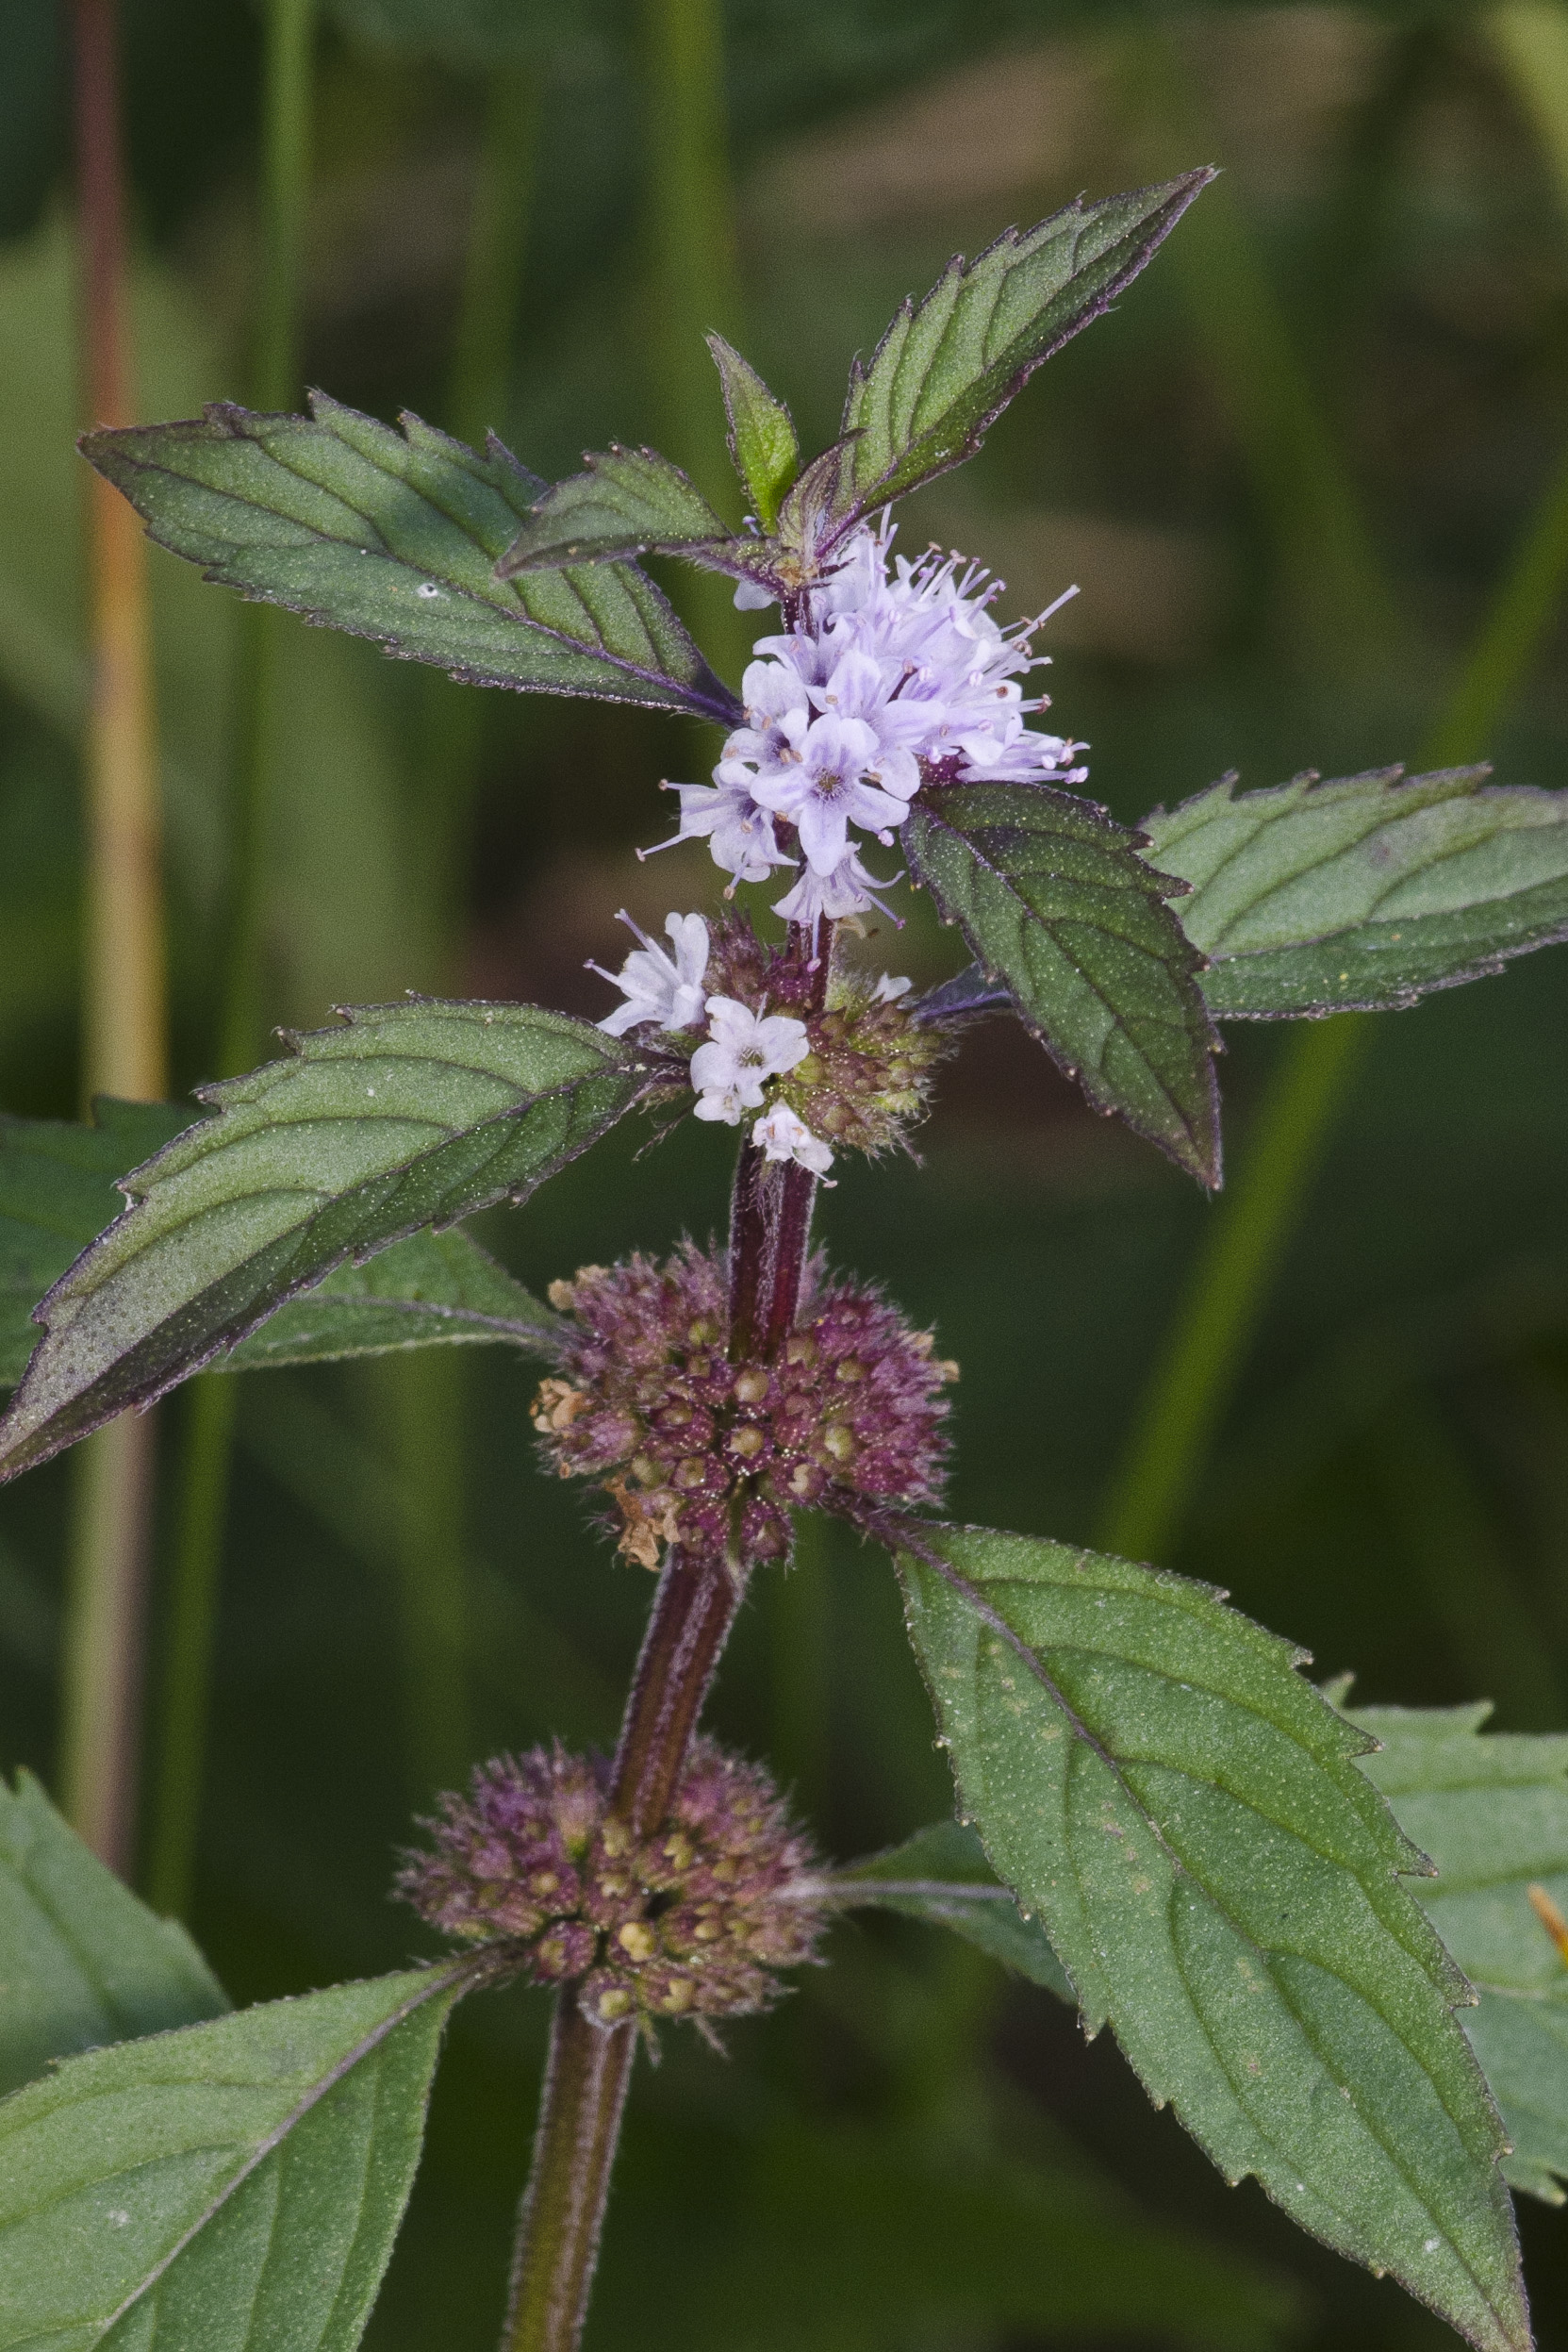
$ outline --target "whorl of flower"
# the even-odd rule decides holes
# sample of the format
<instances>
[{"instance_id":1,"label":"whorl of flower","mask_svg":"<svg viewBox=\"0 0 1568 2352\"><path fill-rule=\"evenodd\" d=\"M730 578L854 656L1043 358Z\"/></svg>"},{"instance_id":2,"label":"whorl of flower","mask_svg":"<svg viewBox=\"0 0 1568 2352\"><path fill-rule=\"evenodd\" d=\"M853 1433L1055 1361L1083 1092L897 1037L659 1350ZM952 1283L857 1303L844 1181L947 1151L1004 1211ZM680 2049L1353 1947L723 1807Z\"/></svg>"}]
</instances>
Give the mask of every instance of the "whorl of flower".
<instances>
[{"instance_id":1,"label":"whorl of flower","mask_svg":"<svg viewBox=\"0 0 1568 2352\"><path fill-rule=\"evenodd\" d=\"M765 945L749 924L731 916L714 925L709 974L734 998L798 1012L804 1023L805 1049L772 1086L770 1100L832 1146L875 1153L900 1140L911 1123L923 1115L935 1070L948 1045L941 1029L916 1021L904 1001L911 983L883 974L876 980L837 962L829 977L824 1006L812 1007L814 975L798 959ZM760 1121L752 1140L767 1149Z\"/></svg>"},{"instance_id":2,"label":"whorl of flower","mask_svg":"<svg viewBox=\"0 0 1568 2352\"><path fill-rule=\"evenodd\" d=\"M695 1742L668 1817L642 1841L608 1808L608 1765L570 1756L557 1744L477 1767L469 1796L443 1795L438 1818L424 1821L432 1848L409 1855L396 1889L428 1923L455 1939L515 1944L514 1971L541 1985L576 1981L578 2005L590 2023L607 2029L629 2020L750 2014L769 2007L783 1990L774 1972L813 1961L823 1921L820 1911L787 1891L814 1875L817 1858L808 1839L793 1827L767 1772L701 1738Z\"/></svg>"},{"instance_id":3,"label":"whorl of flower","mask_svg":"<svg viewBox=\"0 0 1568 2352\"><path fill-rule=\"evenodd\" d=\"M573 1319L558 1346L559 1374L543 1382L534 1406L534 1424L558 1474L599 1477L620 1513L620 1551L650 1569L658 1566L661 1544L676 1545L695 1559L784 1560L791 1545L791 1509L850 1502L914 1504L935 1500L946 1449L944 1385L957 1367L934 1359L931 1333L913 1332L895 1309L865 1287L837 1284L806 1300L795 1329L772 1362L728 1360L727 1281L722 1265L689 1243L662 1267L637 1255L611 1269L590 1267L550 1289L551 1301Z\"/></svg>"},{"instance_id":4,"label":"whorl of flower","mask_svg":"<svg viewBox=\"0 0 1568 2352\"><path fill-rule=\"evenodd\" d=\"M982 569L935 550L888 565L894 527L855 532L837 569L807 593L794 628L758 640L742 683L744 722L727 740L711 787L678 785L682 814L675 839L706 836L715 861L737 881L762 881L775 865L800 865L799 878L775 910L805 927L865 911L883 887L863 866L853 827L890 848L923 784L963 781L1081 783L1088 770L1075 763L1084 745L1027 726L1026 719L1048 707L1048 696L1026 698L1019 680L1045 658L1032 653L1032 633L1049 614L1002 629L988 609L1002 586Z\"/></svg>"}]
</instances>

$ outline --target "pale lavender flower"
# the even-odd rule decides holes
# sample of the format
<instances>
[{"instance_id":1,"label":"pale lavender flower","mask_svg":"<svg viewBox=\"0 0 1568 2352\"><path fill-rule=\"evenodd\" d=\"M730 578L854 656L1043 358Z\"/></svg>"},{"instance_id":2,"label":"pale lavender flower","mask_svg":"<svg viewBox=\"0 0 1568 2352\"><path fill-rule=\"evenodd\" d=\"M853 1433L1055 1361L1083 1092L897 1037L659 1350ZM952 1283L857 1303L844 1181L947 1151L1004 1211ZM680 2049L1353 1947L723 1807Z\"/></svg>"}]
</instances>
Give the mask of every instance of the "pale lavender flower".
<instances>
[{"instance_id":1,"label":"pale lavender flower","mask_svg":"<svg viewBox=\"0 0 1568 2352\"><path fill-rule=\"evenodd\" d=\"M668 915L664 928L674 948L673 957L646 935L624 909L618 917L642 944L630 954L618 976L590 960L587 967L621 989L626 1001L597 1025L614 1036L650 1021L669 1032L700 1026L705 1006L703 982L710 948L708 928L701 914Z\"/></svg>"},{"instance_id":2,"label":"pale lavender flower","mask_svg":"<svg viewBox=\"0 0 1568 2352\"><path fill-rule=\"evenodd\" d=\"M708 1038L691 1057L691 1082L698 1094L694 1114L700 1118L737 1126L744 1112L762 1107L767 1081L794 1068L810 1051L806 1024L789 1016L759 1014L734 999L714 996L707 1000Z\"/></svg>"},{"instance_id":3,"label":"pale lavender flower","mask_svg":"<svg viewBox=\"0 0 1568 2352\"><path fill-rule=\"evenodd\" d=\"M786 1104L779 1103L755 1122L751 1132L751 1142L771 1162L794 1161L817 1175L824 1175L833 1163L833 1151Z\"/></svg>"}]
</instances>

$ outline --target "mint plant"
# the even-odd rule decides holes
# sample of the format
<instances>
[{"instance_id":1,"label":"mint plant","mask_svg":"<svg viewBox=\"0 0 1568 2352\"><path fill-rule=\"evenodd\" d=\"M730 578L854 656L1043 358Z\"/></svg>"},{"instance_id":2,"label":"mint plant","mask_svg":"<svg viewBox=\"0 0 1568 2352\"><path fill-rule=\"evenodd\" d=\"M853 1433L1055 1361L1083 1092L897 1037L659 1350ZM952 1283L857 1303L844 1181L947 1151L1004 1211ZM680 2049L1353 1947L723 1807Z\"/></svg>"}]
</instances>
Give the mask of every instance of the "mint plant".
<instances>
[{"instance_id":1,"label":"mint plant","mask_svg":"<svg viewBox=\"0 0 1568 2352\"><path fill-rule=\"evenodd\" d=\"M0 1802L0 2344L354 2345L364 2328L407 2199L443 2025L458 1998L518 1979L553 1994L553 2042L504 2329L512 2352L567 2352L579 2339L636 2052L769 2006L844 1908L879 1905L957 1931L1114 2034L1143 2080L1231 2181L1251 2174L1302 2228L1418 2295L1475 2346L1520 2352L1531 2340L1508 2185L1549 2196L1568 2172L1560 1917L1540 1880L1568 1876L1568 1743L1482 1735L1483 1710L1358 1713L1214 1590L1151 1567L939 1516L953 1365L869 1283L828 1268L811 1238L816 1194L843 1158L903 1144L974 1020L1010 1010L1084 1091L1209 1188L1221 1183L1216 1023L1404 1006L1568 934L1568 794L1492 787L1483 768L1208 790L1131 830L1082 795L1085 746L1043 722L1034 622L998 624L996 581L957 555L900 552L892 505L970 455L1033 371L1127 287L1213 175L1202 172L1047 220L949 269L852 373L840 439L805 462L787 408L727 343L711 338L748 515L734 525L657 453L614 447L550 488L492 437L480 454L406 416L396 430L318 396L307 418L212 406L201 420L88 435L82 446L163 544L225 584L479 684L638 703L717 721L725 742L711 780L676 783L673 838L707 842L723 894L635 939L598 1024L526 1005L415 1001L351 1010L259 1071L203 1090L209 1116L108 1102L90 1129L6 1121L3 1477L14 1477L187 1378L483 1337L541 1361L532 1417L546 1471L590 1481L607 1538L658 1580L614 1757L544 1749L481 1762L403 1857L396 1890L451 1948L428 1965L234 2013L184 1931L157 1921L80 1847L29 1780ZM703 1700L751 1580L785 1569L801 1513L841 1519L890 1559L955 1781L956 1817L859 1863L824 1861L763 1769L699 1731ZM730 1127L738 1140L727 1246L566 1271L536 1300L460 1230L478 1210L526 1200L634 1112ZM766 622L736 694L638 563L652 554L718 572ZM906 881L964 934L973 964L925 994L866 957L866 915L892 919Z\"/></svg>"}]
</instances>

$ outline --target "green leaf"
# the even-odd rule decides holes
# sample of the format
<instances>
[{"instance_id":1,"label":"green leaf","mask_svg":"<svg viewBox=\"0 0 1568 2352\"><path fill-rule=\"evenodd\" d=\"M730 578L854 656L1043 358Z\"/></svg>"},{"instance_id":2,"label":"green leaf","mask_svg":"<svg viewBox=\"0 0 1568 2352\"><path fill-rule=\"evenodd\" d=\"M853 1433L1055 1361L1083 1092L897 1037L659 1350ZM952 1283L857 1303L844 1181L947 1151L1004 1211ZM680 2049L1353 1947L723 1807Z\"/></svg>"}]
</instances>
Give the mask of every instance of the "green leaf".
<instances>
[{"instance_id":1,"label":"green leaf","mask_svg":"<svg viewBox=\"0 0 1568 2352\"><path fill-rule=\"evenodd\" d=\"M135 1203L55 1285L38 1309L48 1329L0 1425L0 1479L17 1475L129 1405L147 1402L256 1328L273 1310L351 1258L356 1262L425 1225L445 1225L504 1198L519 1204L666 1078L665 1068L586 1023L528 1006L419 1001L345 1011L341 1026L291 1038L295 1057L204 1090L220 1114L189 1130L124 1184Z\"/></svg>"},{"instance_id":2,"label":"green leaf","mask_svg":"<svg viewBox=\"0 0 1568 2352\"><path fill-rule=\"evenodd\" d=\"M425 1232L391 1245L365 1265L344 1265L308 1293L278 1309L256 1332L212 1364L213 1371L245 1370L387 1352L435 1344L505 1342L533 1352L548 1350L559 1320L462 1231Z\"/></svg>"},{"instance_id":3,"label":"green leaf","mask_svg":"<svg viewBox=\"0 0 1568 2352\"><path fill-rule=\"evenodd\" d=\"M1142 269L1193 200L1215 174L1205 167L1164 184L1083 206L1081 199L1024 234L1010 229L971 263L957 256L919 306L906 298L867 367L854 365L844 417L844 434L858 436L850 450L835 519L840 528L976 454L989 427L1039 365L1101 313Z\"/></svg>"},{"instance_id":4,"label":"green leaf","mask_svg":"<svg viewBox=\"0 0 1568 2352\"><path fill-rule=\"evenodd\" d=\"M0 2346L65 2352L178 2352L265 2344L271 2352L348 2352L359 2342L400 2222L420 2152L428 2090L445 2018L466 1981L463 1969L409 1972L256 2008L170 2034L77 2057L0 2104Z\"/></svg>"},{"instance_id":5,"label":"green leaf","mask_svg":"<svg viewBox=\"0 0 1568 2352\"><path fill-rule=\"evenodd\" d=\"M926 788L914 802L901 837L914 879L930 887L944 917L957 921L986 970L1003 981L1022 1018L1098 1110L1117 1114L1211 1187L1220 1182L1219 1110L1212 1056L1216 1044L1197 980L1203 962L1164 901L1181 887L1154 871L1136 854L1144 837L1114 822L1097 806L1065 793L1035 786L966 784Z\"/></svg>"},{"instance_id":6,"label":"green leaf","mask_svg":"<svg viewBox=\"0 0 1568 2352\"><path fill-rule=\"evenodd\" d=\"M613 442L606 453L586 453L584 472L558 483L543 493L496 567L502 579L526 577L562 566L592 566L651 552L701 559L707 566L750 576L750 560L760 555L760 542L736 538L682 470L652 449L628 449Z\"/></svg>"},{"instance_id":7,"label":"green leaf","mask_svg":"<svg viewBox=\"0 0 1568 2352\"><path fill-rule=\"evenodd\" d=\"M1109 2022L1157 2104L1167 2102L1230 2179L1250 2173L1296 2220L1346 2255L1396 2277L1477 2346L1516 2352L1530 2342L1510 2209L1497 2164L1503 2135L1483 2078L1453 2011L1469 1990L1398 1874L1427 1868L1357 1764L1367 1745L1295 1670L1304 1655L1227 1608L1212 1587L1022 1535L901 1521L893 1529L909 1625L949 1749L964 1814L973 1816L994 1867L1043 1926L1076 1986L1088 2030Z\"/></svg>"},{"instance_id":8,"label":"green leaf","mask_svg":"<svg viewBox=\"0 0 1568 2352\"><path fill-rule=\"evenodd\" d=\"M771 531L777 519L780 503L799 475L801 459L798 438L789 410L770 390L746 359L716 332L706 338L720 373L729 426L729 445L734 462L753 505L757 522L765 531Z\"/></svg>"},{"instance_id":9,"label":"green leaf","mask_svg":"<svg viewBox=\"0 0 1568 2352\"><path fill-rule=\"evenodd\" d=\"M1568 1735L1478 1734L1493 1709L1482 1702L1451 1710L1357 1709L1347 1718L1381 1742L1381 1752L1365 1757L1362 1767L1387 1797L1401 1825L1434 1861L1438 1876L1419 1890L1424 1907L1479 1996L1464 2022L1498 2104L1512 2149L1502 2169L1514 2186L1560 2205L1568 2174L1568 1965L1530 1904L1528 1889L1540 1883L1560 1911L1568 1907Z\"/></svg>"},{"instance_id":10,"label":"green leaf","mask_svg":"<svg viewBox=\"0 0 1568 2352\"><path fill-rule=\"evenodd\" d=\"M998 1882L973 1828L947 1819L917 1831L900 1846L834 1871L827 1880L834 1902L889 1910L926 1922L949 1927L995 1959L1068 2001L1077 1999L1070 1981L1038 1923L1022 1917L1009 1889Z\"/></svg>"},{"instance_id":11,"label":"green leaf","mask_svg":"<svg viewBox=\"0 0 1568 2352\"><path fill-rule=\"evenodd\" d=\"M254 1335L216 1361L215 1370L249 1369L442 1343L501 1341L534 1349L548 1339L556 1319L466 1234L418 1234L385 1250L368 1267L343 1266L302 1300L284 1306ZM125 1207L118 1182L191 1123L190 1111L177 1105L123 1103L100 1097L91 1127L0 1116L0 1388L17 1384L41 1334L31 1312L46 1290Z\"/></svg>"},{"instance_id":12,"label":"green leaf","mask_svg":"<svg viewBox=\"0 0 1568 2352\"><path fill-rule=\"evenodd\" d=\"M1212 1011L1222 1019L1286 1018L1411 1005L1428 991L1497 972L1508 958L1568 936L1568 793L1487 787L1488 768L1476 766L1409 778L1397 768L1324 783L1308 773L1282 787L1237 796L1230 777L1168 814L1162 810L1145 821L1150 864L1193 885L1180 910L1186 934L1212 960L1201 986Z\"/></svg>"},{"instance_id":13,"label":"green leaf","mask_svg":"<svg viewBox=\"0 0 1568 2352\"><path fill-rule=\"evenodd\" d=\"M130 499L157 541L204 567L206 577L385 646L393 655L435 663L465 682L656 704L732 724L739 710L658 590L633 567L590 565L508 584L494 567L546 489L492 435L483 456L407 414L401 432L316 393L310 417L256 414L228 403L210 404L200 420L89 434L80 444L91 461Z\"/></svg>"},{"instance_id":14,"label":"green leaf","mask_svg":"<svg viewBox=\"0 0 1568 2352\"><path fill-rule=\"evenodd\" d=\"M0 1388L17 1383L41 1335L31 1315L40 1299L79 1253L125 1206L116 1182L190 1124L191 1111L177 1105L130 1103L101 1096L94 1101L92 1125L25 1119L0 1112Z\"/></svg>"},{"instance_id":15,"label":"green leaf","mask_svg":"<svg viewBox=\"0 0 1568 2352\"><path fill-rule=\"evenodd\" d=\"M182 1926L152 1913L76 1837L30 1774L22 1772L13 1794L0 1779L0 2095L38 2077L51 2060L95 2046L156 2033L219 2015L228 2009L226 1997Z\"/></svg>"}]
</instances>

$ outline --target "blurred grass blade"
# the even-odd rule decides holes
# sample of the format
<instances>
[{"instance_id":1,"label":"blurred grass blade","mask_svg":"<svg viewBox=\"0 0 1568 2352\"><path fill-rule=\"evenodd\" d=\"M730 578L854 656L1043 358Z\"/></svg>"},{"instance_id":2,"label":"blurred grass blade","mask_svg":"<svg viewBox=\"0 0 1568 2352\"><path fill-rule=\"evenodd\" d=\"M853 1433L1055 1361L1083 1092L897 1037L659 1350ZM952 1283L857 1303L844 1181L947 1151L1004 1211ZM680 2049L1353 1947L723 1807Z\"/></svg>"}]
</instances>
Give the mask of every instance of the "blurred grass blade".
<instances>
[{"instance_id":1,"label":"blurred grass blade","mask_svg":"<svg viewBox=\"0 0 1568 2352\"><path fill-rule=\"evenodd\" d=\"M896 1547L909 1628L949 1747L964 1814L973 1817L994 1867L1043 1926L1076 1987L1088 2031L1109 2021L1151 2096L1174 2110L1230 2180L1251 2173L1292 2218L1351 2259L1393 2275L1486 2352L1522 2352L1531 2342L1510 2209L1497 2166L1504 2135L1455 2012L1469 1990L1398 1875L1427 1866L1357 1769L1365 1746L1296 1671L1306 1656L1224 1606L1212 1588L1065 1546L987 1531L899 1520L883 1532Z\"/></svg>"},{"instance_id":2,"label":"blurred grass blade","mask_svg":"<svg viewBox=\"0 0 1568 2352\"><path fill-rule=\"evenodd\" d=\"M1003 981L1022 1019L1098 1110L1115 1113L1208 1186L1219 1184L1219 1107L1212 1059L1215 1042L1197 980L1202 961L1166 901L1183 889L1155 874L1137 853L1142 836L1115 824L1093 805L1062 791L1025 785L959 785L927 791L913 803L902 838L912 875L931 891L942 914L957 922L985 968Z\"/></svg>"},{"instance_id":3,"label":"blurred grass blade","mask_svg":"<svg viewBox=\"0 0 1568 2352\"><path fill-rule=\"evenodd\" d=\"M96 2046L165 2031L222 2014L229 2003L194 1945L174 1921L155 1916L76 1837L30 1775L22 1773L13 1793L0 1781L0 2095L41 2075L51 2061Z\"/></svg>"},{"instance_id":4,"label":"blurred grass blade","mask_svg":"<svg viewBox=\"0 0 1568 2352\"><path fill-rule=\"evenodd\" d=\"M1279 1019L1411 1005L1427 991L1498 972L1507 959L1568 936L1568 793L1487 787L1485 767L1406 778L1398 768L1328 783L1307 775L1276 789L1237 795L1230 778L1177 808L1144 820L1148 864L1193 886L1179 908L1183 930L1210 960L1200 984L1211 1011L1219 1019Z\"/></svg>"},{"instance_id":5,"label":"blurred grass blade","mask_svg":"<svg viewBox=\"0 0 1568 2352\"><path fill-rule=\"evenodd\" d=\"M1010 1968L1077 2006L1073 1986L1038 1922L1023 1918L1010 1891L996 1879L975 1830L955 1821L939 1821L917 1832L898 1847L834 1871L825 1881L834 1903L886 1909L930 1924L946 1926Z\"/></svg>"},{"instance_id":6,"label":"blurred grass blade","mask_svg":"<svg viewBox=\"0 0 1568 2352\"><path fill-rule=\"evenodd\" d=\"M86 870L83 1092L157 1100L168 1091L161 805L158 786L146 551L129 515L100 481L90 486L88 552L91 686L85 750ZM61 1782L73 1822L105 1861L124 1870L131 1854L137 1815L142 1656L156 1463L156 1428L150 1422L104 1439L76 1470L63 1656ZM126 179L122 139L118 0L74 0L74 100L81 267L78 291L83 403L96 424L126 428L135 415L129 311Z\"/></svg>"},{"instance_id":7,"label":"blurred grass blade","mask_svg":"<svg viewBox=\"0 0 1568 2352\"><path fill-rule=\"evenodd\" d=\"M420 2153L429 2085L445 2020L466 1981L463 1970L448 1967L402 1974L275 2003L73 2059L0 2104L0 2346L135 2344L140 2352L263 2339L274 2352L349 2352L359 2342L403 2214Z\"/></svg>"},{"instance_id":8,"label":"blurred grass blade","mask_svg":"<svg viewBox=\"0 0 1568 2352\"><path fill-rule=\"evenodd\" d=\"M547 488L493 438L482 455L405 413L400 432L317 393L308 417L257 415L231 404L211 403L201 419L84 438L84 454L135 505L157 541L203 567L208 578L384 645L399 657L433 662L467 683L635 702L732 722L738 710L657 588L632 566L592 566L499 582L493 569Z\"/></svg>"},{"instance_id":9,"label":"blurred grass blade","mask_svg":"<svg viewBox=\"0 0 1568 2352\"><path fill-rule=\"evenodd\" d=\"M1484 1702L1450 1709L1352 1708L1347 1718L1381 1743L1362 1767L1386 1797L1402 1826L1436 1863L1437 1877L1419 1887L1422 1904L1479 1996L1464 2025L1498 2101L1512 2148L1502 2168L1512 2185L1560 2206L1568 2178L1568 1967L1530 1895L1538 1885L1560 1913L1568 1904L1568 1735L1481 1734L1493 1707Z\"/></svg>"},{"instance_id":10,"label":"blurred grass blade","mask_svg":"<svg viewBox=\"0 0 1568 2352\"><path fill-rule=\"evenodd\" d=\"M669 1073L586 1023L527 1006L447 1003L434 1000L347 1011L341 1027L294 1038L295 1057L203 1091L218 1114L190 1130L126 1183L134 1204L57 1284L40 1309L47 1331L0 1426L0 1477L14 1476L129 1406L148 1401L256 1329L273 1310L351 1259L359 1261L426 1225L445 1225L503 1199L519 1203L595 1140Z\"/></svg>"}]
</instances>

